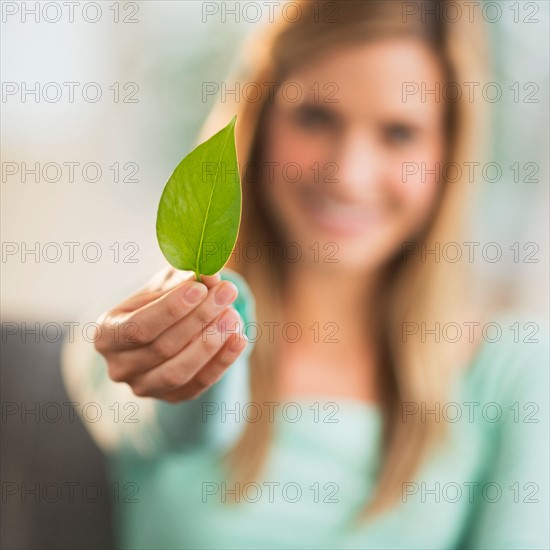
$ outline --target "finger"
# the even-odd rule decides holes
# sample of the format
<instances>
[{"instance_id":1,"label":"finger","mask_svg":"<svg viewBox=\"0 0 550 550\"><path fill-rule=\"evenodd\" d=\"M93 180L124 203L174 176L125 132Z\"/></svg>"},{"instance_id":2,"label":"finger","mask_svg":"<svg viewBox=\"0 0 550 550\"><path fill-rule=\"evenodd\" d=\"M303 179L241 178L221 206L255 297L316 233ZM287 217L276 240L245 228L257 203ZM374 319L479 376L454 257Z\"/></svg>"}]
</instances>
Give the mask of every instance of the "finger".
<instances>
[{"instance_id":1,"label":"finger","mask_svg":"<svg viewBox=\"0 0 550 550\"><path fill-rule=\"evenodd\" d=\"M180 388L189 382L201 368L211 360L227 341L228 337L226 331L233 331L240 320L237 310L228 307L216 323L208 326L195 337L180 353L158 366L134 378L131 384L133 390L136 395L157 397Z\"/></svg>"},{"instance_id":2,"label":"finger","mask_svg":"<svg viewBox=\"0 0 550 550\"><path fill-rule=\"evenodd\" d=\"M141 294L145 294L156 291L161 289L166 281L171 278L174 270L169 264L162 269L157 272L141 287L133 295Z\"/></svg>"},{"instance_id":3,"label":"finger","mask_svg":"<svg viewBox=\"0 0 550 550\"><path fill-rule=\"evenodd\" d=\"M164 292L160 290L149 292L142 291L138 294L136 293L129 297L119 304L112 310L110 312L111 315L118 315L121 313L127 313L132 312L144 306L162 296Z\"/></svg>"},{"instance_id":4,"label":"finger","mask_svg":"<svg viewBox=\"0 0 550 550\"><path fill-rule=\"evenodd\" d=\"M158 272L144 285L137 290L132 296L154 292L158 290L168 290L186 281L195 280L195 272L188 270L178 270L169 265ZM219 272L213 275L201 275L199 282L201 282L210 288L221 281L221 276Z\"/></svg>"},{"instance_id":5,"label":"finger","mask_svg":"<svg viewBox=\"0 0 550 550\"><path fill-rule=\"evenodd\" d=\"M234 284L228 281L223 281L208 291L208 297L192 312L176 323L171 326L151 342L140 348L127 350L117 359L120 363L122 369L129 373L135 371L137 365L141 365L138 372L142 373L163 363L176 355L188 345L192 339L204 329L209 324L213 323L237 297L238 291Z\"/></svg>"},{"instance_id":6,"label":"finger","mask_svg":"<svg viewBox=\"0 0 550 550\"><path fill-rule=\"evenodd\" d=\"M132 345L144 345L150 343L169 327L183 318L199 305L207 297L208 289L201 283L189 281L163 294L133 312L123 312L109 316L102 323L107 330L123 327L127 329L131 327L132 338L126 342L115 339L107 339L107 349L117 349L123 343L128 343Z\"/></svg>"},{"instance_id":7,"label":"finger","mask_svg":"<svg viewBox=\"0 0 550 550\"><path fill-rule=\"evenodd\" d=\"M229 367L233 364L246 348L248 344L244 337L238 335L232 334L222 348L203 368L198 371L188 384L179 389L167 393L158 397L168 402L175 403L196 398L207 389L219 381Z\"/></svg>"},{"instance_id":8,"label":"finger","mask_svg":"<svg viewBox=\"0 0 550 550\"><path fill-rule=\"evenodd\" d=\"M213 275L201 275L201 282L202 282L209 288L211 288L217 284L221 281L221 276L219 272Z\"/></svg>"},{"instance_id":9,"label":"finger","mask_svg":"<svg viewBox=\"0 0 550 550\"><path fill-rule=\"evenodd\" d=\"M174 286L188 280L197 280L194 271L184 270L177 270L172 267L169 275L163 286L170 285ZM210 288L221 281L221 276L219 272L213 275L201 275L198 281L203 283L209 288Z\"/></svg>"},{"instance_id":10,"label":"finger","mask_svg":"<svg viewBox=\"0 0 550 550\"><path fill-rule=\"evenodd\" d=\"M176 271L172 266L168 266L158 272L146 283L135 291L129 298L119 304L115 309L117 311L133 311L159 297L164 293L169 290L184 282L192 279L193 273L189 271Z\"/></svg>"},{"instance_id":11,"label":"finger","mask_svg":"<svg viewBox=\"0 0 550 550\"><path fill-rule=\"evenodd\" d=\"M175 356L187 346L193 338L204 331L206 336L215 333L216 329L213 325L225 311L238 295L238 291L234 284L228 281L223 281L208 291L208 297L191 313L170 327L147 345L132 349L125 350L116 357L119 376L128 377L143 373L162 364Z\"/></svg>"},{"instance_id":12,"label":"finger","mask_svg":"<svg viewBox=\"0 0 550 550\"><path fill-rule=\"evenodd\" d=\"M164 290L168 290L185 282L190 281L195 281L195 276L193 271L185 270L179 270L172 268L170 272L169 276L163 283L161 288Z\"/></svg>"}]
</instances>

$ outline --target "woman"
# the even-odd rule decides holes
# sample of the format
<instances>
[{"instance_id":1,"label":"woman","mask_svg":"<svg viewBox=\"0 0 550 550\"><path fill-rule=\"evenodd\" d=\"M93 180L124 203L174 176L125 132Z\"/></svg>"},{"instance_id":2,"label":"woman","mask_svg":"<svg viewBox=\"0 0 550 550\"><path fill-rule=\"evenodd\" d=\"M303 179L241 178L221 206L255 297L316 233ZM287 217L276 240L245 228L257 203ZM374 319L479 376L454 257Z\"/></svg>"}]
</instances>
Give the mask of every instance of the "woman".
<instances>
[{"instance_id":1,"label":"woman","mask_svg":"<svg viewBox=\"0 0 550 550\"><path fill-rule=\"evenodd\" d=\"M235 251L223 272L194 283L190 275L165 268L140 290L102 316L96 343L65 346L65 376L72 395L80 402L100 401L106 409L115 403L135 414L114 424L106 415L88 427L110 458L111 476L121 491L117 514L122 548L547 548L545 531L546 383L544 343L517 343L508 329L518 318L499 316L502 338L492 342L481 329L496 316L480 306L467 272L468 260L452 261L436 252L446 244L467 242L460 224L472 190L465 169L458 175L442 168L480 159L482 106L464 93L457 100L424 91L443 89L448 82L479 82L483 76L483 47L477 18L454 21L427 15L443 3L426 2L298 2L300 17L284 18L250 46L253 57L239 81L253 83L265 93L257 100L222 101L204 129L207 137L238 113L236 133L243 187L243 218ZM525 409L530 403L539 408L527 423ZM488 411L492 407L503 414L498 419ZM240 335L243 324L250 341Z\"/></svg>"}]
</instances>

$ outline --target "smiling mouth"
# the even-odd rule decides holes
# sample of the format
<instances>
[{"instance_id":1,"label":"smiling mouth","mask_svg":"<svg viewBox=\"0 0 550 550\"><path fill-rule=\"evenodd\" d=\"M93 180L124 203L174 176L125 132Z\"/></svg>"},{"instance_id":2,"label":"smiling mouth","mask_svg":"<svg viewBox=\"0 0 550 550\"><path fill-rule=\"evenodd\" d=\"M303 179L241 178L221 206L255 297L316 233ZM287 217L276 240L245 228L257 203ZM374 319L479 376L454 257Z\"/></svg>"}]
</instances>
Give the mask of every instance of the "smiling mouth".
<instances>
[{"instance_id":1,"label":"smiling mouth","mask_svg":"<svg viewBox=\"0 0 550 550\"><path fill-rule=\"evenodd\" d=\"M380 223L382 219L381 208L342 202L331 198L317 190L306 189L301 189L298 195L302 208L310 220L324 231L344 236L360 235L364 234Z\"/></svg>"}]
</instances>

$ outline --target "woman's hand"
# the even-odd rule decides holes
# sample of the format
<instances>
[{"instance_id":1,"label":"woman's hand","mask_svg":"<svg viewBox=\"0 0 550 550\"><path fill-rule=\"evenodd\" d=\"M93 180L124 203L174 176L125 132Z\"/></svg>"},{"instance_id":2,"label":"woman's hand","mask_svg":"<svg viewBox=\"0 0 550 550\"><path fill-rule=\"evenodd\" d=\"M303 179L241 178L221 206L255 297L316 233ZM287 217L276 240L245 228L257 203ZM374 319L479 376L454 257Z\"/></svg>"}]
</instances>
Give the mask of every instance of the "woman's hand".
<instances>
[{"instance_id":1,"label":"woman's hand","mask_svg":"<svg viewBox=\"0 0 550 550\"><path fill-rule=\"evenodd\" d=\"M228 281L221 281L220 275L203 276L201 283L195 281L192 272L181 272L169 267L159 272L143 287L122 303L101 315L98 321L101 331L94 347L107 359L109 376L115 381L128 383L137 396L155 397L173 403L195 398L220 379L224 372L246 348L247 342L242 333L233 333L238 322L242 326L239 314L230 304L236 299L238 292L234 284Z\"/></svg>"}]
</instances>

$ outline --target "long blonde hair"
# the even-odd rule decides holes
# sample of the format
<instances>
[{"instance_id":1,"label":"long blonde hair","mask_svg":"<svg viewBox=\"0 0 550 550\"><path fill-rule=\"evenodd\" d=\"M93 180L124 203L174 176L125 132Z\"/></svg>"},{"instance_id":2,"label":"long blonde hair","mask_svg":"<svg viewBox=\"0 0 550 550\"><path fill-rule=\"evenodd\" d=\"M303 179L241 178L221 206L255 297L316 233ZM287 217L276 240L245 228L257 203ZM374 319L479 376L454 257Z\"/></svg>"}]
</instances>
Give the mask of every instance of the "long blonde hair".
<instances>
[{"instance_id":1,"label":"long blonde hair","mask_svg":"<svg viewBox=\"0 0 550 550\"><path fill-rule=\"evenodd\" d=\"M415 339L405 343L402 338L404 323L434 323L456 322L471 313L468 272L463 262L453 263L421 257L420 246L404 260L399 252L388 266L378 305L380 355L379 376L381 404L384 419L383 458L374 495L366 501L363 517L382 511L398 501L403 483L416 473L430 446L444 437L444 425L431 418L423 419L418 415L404 423L401 419L402 405L407 402L433 404L444 400L457 367L464 365L472 349L459 350L453 342L428 343ZM483 35L476 18L468 20L468 10L462 5L462 18L455 22L446 21L442 14L443 2L427 3L440 5L439 17L424 12L420 1L415 14L404 16L403 6L412 2L366 0L318 1L317 18L309 0L298 0L302 16L295 22L280 20L266 28L247 45L248 59L233 82L251 82L265 90L273 82L281 83L290 69L337 46L385 37L417 35L429 43L446 68L449 81L476 82L487 76ZM258 182L249 180L242 170L243 201L242 220L236 250L244 250L249 242L263 249L258 261L248 262L233 256L227 265L245 278L256 298L258 323L281 320L280 301L285 278L285 261L264 246L269 243L281 242L281 235L263 206ZM236 141L241 168L260 162L258 141L268 104L268 95L259 101L219 102L203 129L204 136L211 135L237 114ZM463 214L472 186L463 170L463 178L442 182L439 203L423 232L414 240L432 250L437 243L461 242ZM463 161L479 158L479 147L485 141L481 130L485 125L479 103L468 100L466 93L459 100L448 104L449 126L447 162L464 166ZM264 414L259 422L248 423L241 438L225 457L229 472L235 481L248 482L258 478L270 447L272 425ZM276 343L260 337L250 357L251 397L255 403L272 402L278 353ZM335 4L338 8L335 23L318 15L333 11Z\"/></svg>"}]
</instances>

